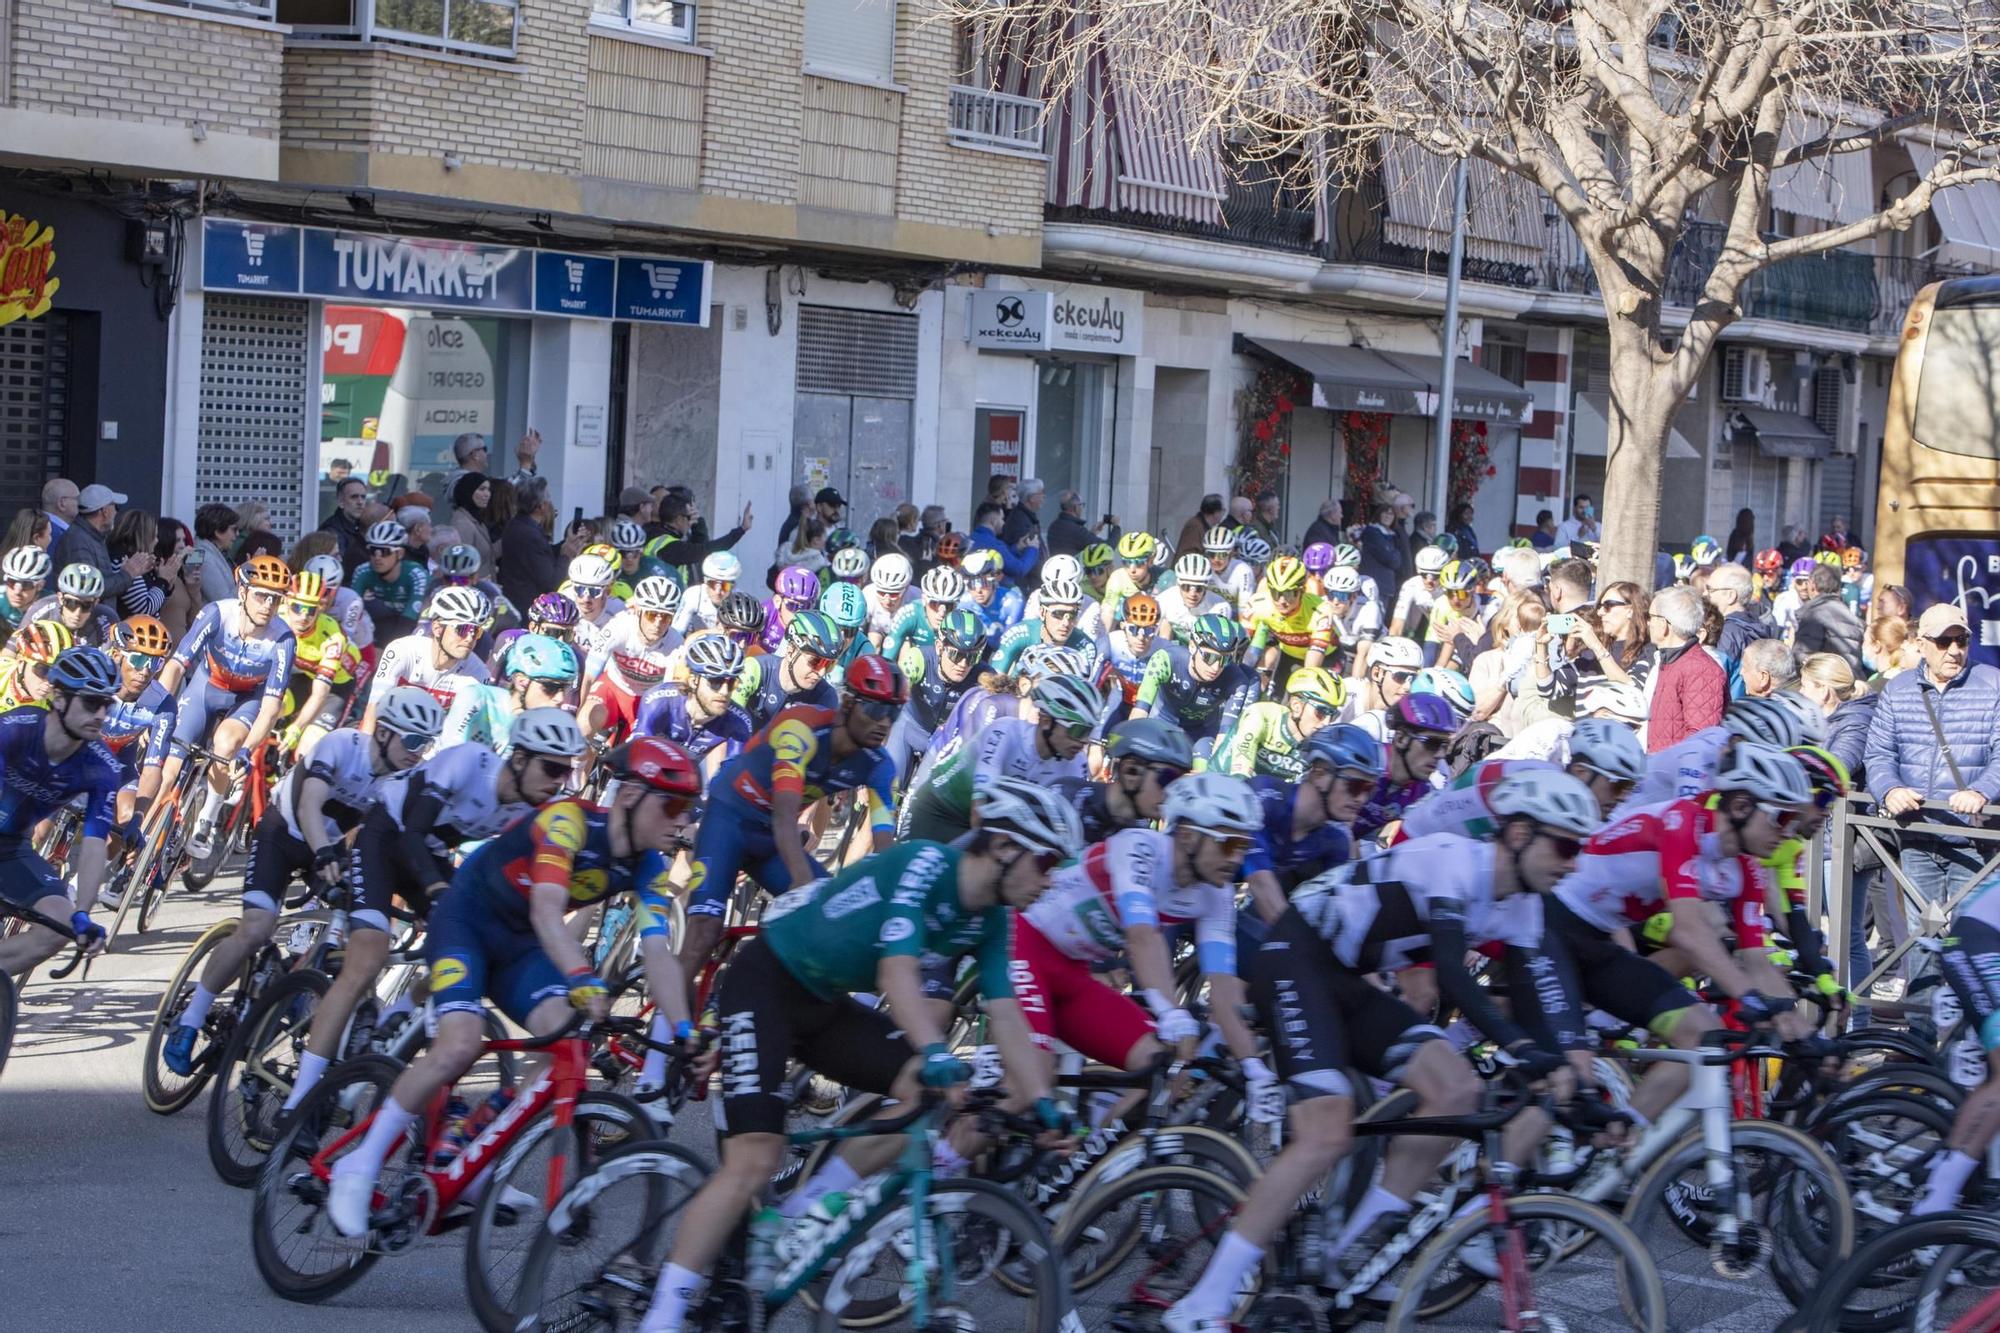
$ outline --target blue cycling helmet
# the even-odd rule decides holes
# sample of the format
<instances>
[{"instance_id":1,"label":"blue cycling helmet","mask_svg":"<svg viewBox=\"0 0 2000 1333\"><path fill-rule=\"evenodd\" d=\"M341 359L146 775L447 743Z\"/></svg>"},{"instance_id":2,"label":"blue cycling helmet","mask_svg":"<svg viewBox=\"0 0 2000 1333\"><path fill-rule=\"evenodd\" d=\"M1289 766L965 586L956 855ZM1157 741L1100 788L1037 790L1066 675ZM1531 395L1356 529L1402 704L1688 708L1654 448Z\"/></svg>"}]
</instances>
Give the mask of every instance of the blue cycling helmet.
<instances>
[{"instance_id":1,"label":"blue cycling helmet","mask_svg":"<svg viewBox=\"0 0 2000 1333\"><path fill-rule=\"evenodd\" d=\"M1411 681L1410 693L1433 695L1443 698L1461 720L1470 715L1475 703L1474 692L1468 678L1456 670L1435 667L1421 669Z\"/></svg>"},{"instance_id":2,"label":"blue cycling helmet","mask_svg":"<svg viewBox=\"0 0 2000 1333\"><path fill-rule=\"evenodd\" d=\"M76 646L63 651L47 669L47 680L52 687L74 695L116 695L122 686L122 672L107 653L96 647Z\"/></svg>"},{"instance_id":3,"label":"blue cycling helmet","mask_svg":"<svg viewBox=\"0 0 2000 1333\"><path fill-rule=\"evenodd\" d=\"M508 649L506 673L509 677L519 674L537 681L573 683L579 673L576 653L570 645L547 635L525 634L516 640Z\"/></svg>"},{"instance_id":4,"label":"blue cycling helmet","mask_svg":"<svg viewBox=\"0 0 2000 1333\"><path fill-rule=\"evenodd\" d=\"M842 629L856 630L866 623L868 614L866 600L860 588L853 583L837 582L827 586L821 593L818 603L818 610L828 616Z\"/></svg>"},{"instance_id":5,"label":"blue cycling helmet","mask_svg":"<svg viewBox=\"0 0 2000 1333\"><path fill-rule=\"evenodd\" d=\"M1341 773L1354 773L1379 778L1387 771L1383 745L1363 728L1349 722L1322 727L1304 742L1300 752L1305 764L1324 763Z\"/></svg>"},{"instance_id":6,"label":"blue cycling helmet","mask_svg":"<svg viewBox=\"0 0 2000 1333\"><path fill-rule=\"evenodd\" d=\"M1419 693L1413 691L1402 698L1387 714L1391 731L1424 733L1448 736L1456 732L1461 722L1448 702L1437 694Z\"/></svg>"}]
</instances>

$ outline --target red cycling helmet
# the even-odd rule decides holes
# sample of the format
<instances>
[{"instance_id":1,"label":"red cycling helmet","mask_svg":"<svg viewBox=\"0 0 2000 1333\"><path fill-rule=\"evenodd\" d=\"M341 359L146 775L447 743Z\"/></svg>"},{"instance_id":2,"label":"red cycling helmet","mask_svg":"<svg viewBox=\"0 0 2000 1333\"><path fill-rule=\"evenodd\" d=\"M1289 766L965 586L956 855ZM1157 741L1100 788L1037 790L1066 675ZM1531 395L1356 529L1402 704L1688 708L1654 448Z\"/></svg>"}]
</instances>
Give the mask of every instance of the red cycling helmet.
<instances>
[{"instance_id":1,"label":"red cycling helmet","mask_svg":"<svg viewBox=\"0 0 2000 1333\"><path fill-rule=\"evenodd\" d=\"M628 743L610 757L612 772L622 781L635 781L668 795L690 799L698 796L702 790L701 771L692 756L680 744L658 737L641 737Z\"/></svg>"},{"instance_id":2,"label":"red cycling helmet","mask_svg":"<svg viewBox=\"0 0 2000 1333\"><path fill-rule=\"evenodd\" d=\"M908 683L902 671L886 657L874 654L865 654L856 658L845 670L846 691L853 697L897 705L905 703L908 697Z\"/></svg>"},{"instance_id":3,"label":"red cycling helmet","mask_svg":"<svg viewBox=\"0 0 2000 1333\"><path fill-rule=\"evenodd\" d=\"M1785 563L1781 552L1775 548L1767 548L1756 555L1754 563L1757 572L1767 575L1775 575L1783 569Z\"/></svg>"}]
</instances>

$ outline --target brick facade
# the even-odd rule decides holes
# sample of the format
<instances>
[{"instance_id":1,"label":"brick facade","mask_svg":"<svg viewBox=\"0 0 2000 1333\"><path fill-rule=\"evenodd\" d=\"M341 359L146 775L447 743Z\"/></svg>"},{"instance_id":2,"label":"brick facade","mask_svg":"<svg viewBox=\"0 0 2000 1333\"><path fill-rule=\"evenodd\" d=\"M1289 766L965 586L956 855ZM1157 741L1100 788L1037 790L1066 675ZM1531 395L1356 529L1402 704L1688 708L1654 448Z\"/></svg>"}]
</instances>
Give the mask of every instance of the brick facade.
<instances>
[{"instance_id":1,"label":"brick facade","mask_svg":"<svg viewBox=\"0 0 2000 1333\"><path fill-rule=\"evenodd\" d=\"M1038 158L990 152L953 144L949 139L954 37L952 27L920 0L905 0L899 11L896 38L896 70L898 81L909 89L904 99L897 181L897 215L912 222L985 231L990 226L997 235L1039 235L1048 166Z\"/></svg>"},{"instance_id":2,"label":"brick facade","mask_svg":"<svg viewBox=\"0 0 2000 1333\"><path fill-rule=\"evenodd\" d=\"M734 0L697 9L697 41L715 52L709 76L701 191L706 194L786 205L798 202L804 107L802 0Z\"/></svg>"}]
</instances>

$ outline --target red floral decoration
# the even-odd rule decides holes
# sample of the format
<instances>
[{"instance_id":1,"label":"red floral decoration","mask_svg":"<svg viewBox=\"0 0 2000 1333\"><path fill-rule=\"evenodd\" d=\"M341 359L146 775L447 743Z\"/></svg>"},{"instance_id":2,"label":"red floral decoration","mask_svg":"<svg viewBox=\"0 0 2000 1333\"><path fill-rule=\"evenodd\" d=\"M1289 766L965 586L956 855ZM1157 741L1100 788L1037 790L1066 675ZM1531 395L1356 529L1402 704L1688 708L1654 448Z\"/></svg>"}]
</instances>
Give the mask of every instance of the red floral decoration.
<instances>
[{"instance_id":1,"label":"red floral decoration","mask_svg":"<svg viewBox=\"0 0 2000 1333\"><path fill-rule=\"evenodd\" d=\"M1310 383L1291 370L1272 366L1261 367L1252 383L1238 395L1239 447L1234 471L1236 494L1254 496L1265 490L1282 490L1292 446L1293 415L1299 402L1310 398Z\"/></svg>"},{"instance_id":2,"label":"red floral decoration","mask_svg":"<svg viewBox=\"0 0 2000 1333\"><path fill-rule=\"evenodd\" d=\"M1382 480L1383 461L1388 447L1391 419L1389 414L1349 411L1340 420L1346 443L1347 473L1345 512L1350 522L1365 523L1373 520L1377 492Z\"/></svg>"},{"instance_id":3,"label":"red floral decoration","mask_svg":"<svg viewBox=\"0 0 2000 1333\"><path fill-rule=\"evenodd\" d=\"M1490 453L1487 439L1488 429L1485 421L1455 419L1451 426L1450 466L1448 490L1449 505L1454 510L1462 503L1471 501L1487 478L1497 475L1497 469L1490 465Z\"/></svg>"}]
</instances>

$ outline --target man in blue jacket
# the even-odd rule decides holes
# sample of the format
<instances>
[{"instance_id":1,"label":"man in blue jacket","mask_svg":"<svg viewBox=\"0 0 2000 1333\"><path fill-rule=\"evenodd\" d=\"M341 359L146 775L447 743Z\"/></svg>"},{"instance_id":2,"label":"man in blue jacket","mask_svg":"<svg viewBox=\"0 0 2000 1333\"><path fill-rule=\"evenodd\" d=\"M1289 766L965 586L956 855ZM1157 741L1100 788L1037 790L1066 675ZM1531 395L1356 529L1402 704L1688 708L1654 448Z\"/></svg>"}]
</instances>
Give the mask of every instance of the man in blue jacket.
<instances>
[{"instance_id":1,"label":"man in blue jacket","mask_svg":"<svg viewBox=\"0 0 2000 1333\"><path fill-rule=\"evenodd\" d=\"M992 549L1000 556L1004 575L1011 584L1021 585L1038 561L1040 532L1031 532L1018 547L1008 545L999 537L997 529L1005 511L998 503L990 500L981 503L975 512L974 525L968 537L968 550Z\"/></svg>"}]
</instances>

